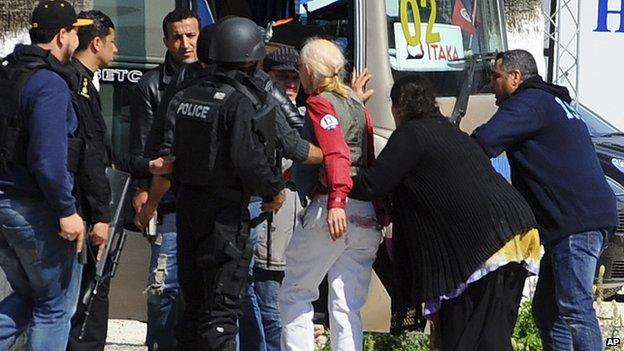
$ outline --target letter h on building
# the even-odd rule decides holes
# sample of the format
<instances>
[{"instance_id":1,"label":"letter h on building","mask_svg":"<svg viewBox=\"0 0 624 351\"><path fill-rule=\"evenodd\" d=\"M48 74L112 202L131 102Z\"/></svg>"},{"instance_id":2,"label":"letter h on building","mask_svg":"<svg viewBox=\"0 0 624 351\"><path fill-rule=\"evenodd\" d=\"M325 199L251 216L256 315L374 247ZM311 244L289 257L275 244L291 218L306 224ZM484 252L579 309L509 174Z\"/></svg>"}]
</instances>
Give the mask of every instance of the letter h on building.
<instances>
[{"instance_id":1,"label":"letter h on building","mask_svg":"<svg viewBox=\"0 0 624 351\"><path fill-rule=\"evenodd\" d=\"M609 14L618 15L620 16L620 28L614 32L624 33L624 0L621 0L620 9L618 10L610 10L608 6L609 4L609 0L598 0L598 10L597 27L593 30L596 32L611 32L608 27L608 23L607 19ZM578 5L580 7L580 1Z\"/></svg>"}]
</instances>

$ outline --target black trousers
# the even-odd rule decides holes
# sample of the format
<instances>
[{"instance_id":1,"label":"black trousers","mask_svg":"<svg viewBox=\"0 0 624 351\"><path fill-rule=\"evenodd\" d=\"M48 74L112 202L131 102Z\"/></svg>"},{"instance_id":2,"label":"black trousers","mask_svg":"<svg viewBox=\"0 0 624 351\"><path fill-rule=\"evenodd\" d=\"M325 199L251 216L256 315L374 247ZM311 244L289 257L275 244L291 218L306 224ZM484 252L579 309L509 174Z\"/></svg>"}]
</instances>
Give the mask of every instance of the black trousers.
<instances>
[{"instance_id":1,"label":"black trousers","mask_svg":"<svg viewBox=\"0 0 624 351\"><path fill-rule=\"evenodd\" d=\"M177 207L178 251L178 274L181 290L186 304L181 319L176 327L175 333L178 344L178 350L221 350L234 351L236 347L235 338L238 331L237 321L242 312L239 300L242 290L246 285L252 251L249 242L249 215L247 209L248 201L232 202L217 199L195 188L186 188L182 185L178 191Z\"/></svg>"},{"instance_id":2,"label":"black trousers","mask_svg":"<svg viewBox=\"0 0 624 351\"><path fill-rule=\"evenodd\" d=\"M526 269L517 263L510 263L483 277L478 281L469 285L465 292L457 298L443 302L440 312L440 327L442 347L444 351L470 350L487 351L512 351L511 338L518 314L518 310L527 273Z\"/></svg>"},{"instance_id":3,"label":"black trousers","mask_svg":"<svg viewBox=\"0 0 624 351\"><path fill-rule=\"evenodd\" d=\"M105 278L100 285L92 303L90 314L86 327L83 339L79 340L82 325L85 317L86 305L85 295L93 288L96 266L95 256L98 250L86 244L86 247L89 251L87 255L87 263L83 268L82 279L78 304L76 312L72 318L67 350L74 351L81 351L79 350L91 351L104 350L106 342L109 311L109 302L110 278ZM110 260L105 268L105 272L110 269Z\"/></svg>"}]
</instances>

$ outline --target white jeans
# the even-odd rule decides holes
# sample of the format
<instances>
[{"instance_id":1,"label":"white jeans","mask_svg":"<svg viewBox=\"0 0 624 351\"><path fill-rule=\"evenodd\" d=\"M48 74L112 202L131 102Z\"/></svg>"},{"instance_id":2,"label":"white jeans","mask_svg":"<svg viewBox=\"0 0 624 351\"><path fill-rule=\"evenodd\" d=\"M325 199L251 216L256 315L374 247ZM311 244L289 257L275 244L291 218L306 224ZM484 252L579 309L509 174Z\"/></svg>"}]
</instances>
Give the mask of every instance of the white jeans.
<instances>
[{"instance_id":1,"label":"white jeans","mask_svg":"<svg viewBox=\"0 0 624 351\"><path fill-rule=\"evenodd\" d=\"M319 296L318 287L325 275L328 274L329 290L328 307L330 318L331 345L333 350L356 351L362 350L362 326L360 310L366 300L371 277L372 267L381 238L381 233L376 227L375 215L372 203L349 199L346 209L348 222L346 235L335 242L330 238L326 219L327 213L327 196L317 196L305 210L286 251L286 263L285 275L279 297L279 308L282 321L282 350L305 351L314 351L313 303Z\"/></svg>"}]
</instances>

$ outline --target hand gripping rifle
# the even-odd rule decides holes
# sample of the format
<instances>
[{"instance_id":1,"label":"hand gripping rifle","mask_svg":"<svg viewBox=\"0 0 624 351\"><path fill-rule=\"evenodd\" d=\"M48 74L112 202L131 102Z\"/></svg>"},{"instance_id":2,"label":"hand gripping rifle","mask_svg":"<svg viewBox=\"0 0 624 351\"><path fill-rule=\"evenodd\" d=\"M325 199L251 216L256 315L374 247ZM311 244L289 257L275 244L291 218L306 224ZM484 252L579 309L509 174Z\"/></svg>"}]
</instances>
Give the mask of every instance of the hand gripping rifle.
<instances>
[{"instance_id":1,"label":"hand gripping rifle","mask_svg":"<svg viewBox=\"0 0 624 351\"><path fill-rule=\"evenodd\" d=\"M478 63L481 63L495 59L498 52L487 52L489 53L471 54L463 58L451 60L448 62L454 62L465 61L465 69L464 67L465 77L458 94L452 113L449 120L459 128L461 120L465 115L466 113L469 100L473 87L475 69Z\"/></svg>"},{"instance_id":2,"label":"hand gripping rifle","mask_svg":"<svg viewBox=\"0 0 624 351\"><path fill-rule=\"evenodd\" d=\"M83 320L80 331L79 340L83 339L88 321L90 316L90 311L92 307L93 301L97 294L100 286L105 279L114 277L116 272L122 250L125 243L126 235L123 229L123 222L120 218L125 200L126 195L130 182L130 174L110 168L106 168L106 176L109 182L111 190L111 201L110 205L113 216L109 224L108 239L103 256L96 264L96 271L94 280L81 300L86 307ZM110 267L106 273L105 271L108 265Z\"/></svg>"}]
</instances>

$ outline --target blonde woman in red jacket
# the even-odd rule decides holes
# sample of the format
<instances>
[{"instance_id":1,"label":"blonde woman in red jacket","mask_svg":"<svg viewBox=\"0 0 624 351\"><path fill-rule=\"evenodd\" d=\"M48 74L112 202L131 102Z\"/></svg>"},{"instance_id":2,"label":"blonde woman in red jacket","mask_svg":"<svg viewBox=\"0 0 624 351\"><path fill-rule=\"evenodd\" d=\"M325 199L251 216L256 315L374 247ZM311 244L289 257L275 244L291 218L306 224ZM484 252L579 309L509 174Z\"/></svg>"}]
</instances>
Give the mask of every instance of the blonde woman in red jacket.
<instances>
[{"instance_id":1,"label":"blonde woman in red jacket","mask_svg":"<svg viewBox=\"0 0 624 351\"><path fill-rule=\"evenodd\" d=\"M283 325L282 334L282 350L314 350L313 310L312 303L319 295L318 286L325 275L328 274L329 290L328 304L331 326L331 341L333 350L362 351L362 328L360 310L366 299L373 263L381 237L372 203L347 198L353 184L351 178L369 165L373 157L371 120L359 98L342 82L345 60L341 50L332 42L321 39L312 39L302 48L299 72L303 87L310 95L306 103L307 113L301 136L319 145L324 155L322 170L327 180L327 187L320 184L318 166L298 166L295 172L295 180L300 196L311 199L286 251L286 264L285 276L279 298L279 307Z\"/></svg>"}]
</instances>

